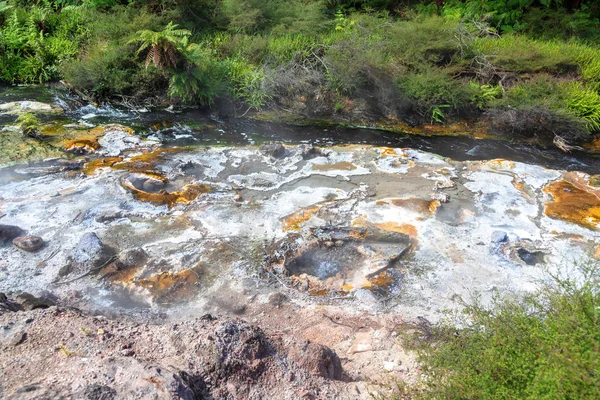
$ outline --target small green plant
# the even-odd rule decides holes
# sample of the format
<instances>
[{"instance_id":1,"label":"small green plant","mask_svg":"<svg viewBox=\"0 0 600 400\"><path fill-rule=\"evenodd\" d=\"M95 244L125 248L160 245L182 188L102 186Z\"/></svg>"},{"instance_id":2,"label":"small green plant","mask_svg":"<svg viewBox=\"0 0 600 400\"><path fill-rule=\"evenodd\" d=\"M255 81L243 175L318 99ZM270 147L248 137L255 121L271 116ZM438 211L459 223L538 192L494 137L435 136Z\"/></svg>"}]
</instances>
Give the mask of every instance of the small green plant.
<instances>
[{"instance_id":1,"label":"small green plant","mask_svg":"<svg viewBox=\"0 0 600 400\"><path fill-rule=\"evenodd\" d=\"M39 129L41 125L41 121L39 119L35 114L31 113L22 113L16 120L16 122L19 126L23 134L30 137L37 138L39 137Z\"/></svg>"},{"instance_id":2,"label":"small green plant","mask_svg":"<svg viewBox=\"0 0 600 400\"><path fill-rule=\"evenodd\" d=\"M502 96L502 88L498 85L494 86L488 84L480 85L474 82L470 82L469 85L472 92L471 103L475 105L478 109L483 109L487 108L491 101Z\"/></svg>"},{"instance_id":3,"label":"small green plant","mask_svg":"<svg viewBox=\"0 0 600 400\"><path fill-rule=\"evenodd\" d=\"M444 104L442 105L437 105L432 108L431 113L431 119L432 123L434 122L439 123L443 123L446 118L446 110L452 107L448 104Z\"/></svg>"}]
</instances>

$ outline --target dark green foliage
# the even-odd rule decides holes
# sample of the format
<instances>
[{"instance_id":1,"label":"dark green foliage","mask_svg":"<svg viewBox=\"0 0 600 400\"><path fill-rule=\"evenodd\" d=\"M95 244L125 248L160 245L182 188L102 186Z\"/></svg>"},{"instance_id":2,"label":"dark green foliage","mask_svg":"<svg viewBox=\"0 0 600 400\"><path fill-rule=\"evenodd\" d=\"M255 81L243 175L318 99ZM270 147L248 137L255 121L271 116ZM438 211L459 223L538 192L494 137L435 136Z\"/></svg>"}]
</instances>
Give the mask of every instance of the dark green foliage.
<instances>
[{"instance_id":1,"label":"dark green foliage","mask_svg":"<svg viewBox=\"0 0 600 400\"><path fill-rule=\"evenodd\" d=\"M600 370L600 296L598 289L600 282L600 272L596 266L586 266L569 278L562 276L554 276L551 283L543 285L536 293L521 298L506 296L496 298L490 307L485 307L479 302L466 306L458 328L451 323L443 323L434 327L424 326L416 330L416 335L407 337L407 342L418 349L425 376L421 390L413 394L415 398L512 399L600 399L600 387L598 380Z\"/></svg>"}]
</instances>

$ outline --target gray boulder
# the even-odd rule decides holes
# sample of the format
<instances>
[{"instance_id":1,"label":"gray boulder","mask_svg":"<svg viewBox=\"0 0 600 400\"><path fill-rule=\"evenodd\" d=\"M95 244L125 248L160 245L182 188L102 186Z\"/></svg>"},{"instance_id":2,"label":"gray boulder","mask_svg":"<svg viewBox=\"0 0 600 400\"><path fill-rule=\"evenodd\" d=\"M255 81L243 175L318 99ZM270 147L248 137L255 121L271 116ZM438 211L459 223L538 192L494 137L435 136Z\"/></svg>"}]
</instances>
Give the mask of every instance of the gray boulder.
<instances>
[{"instance_id":1,"label":"gray boulder","mask_svg":"<svg viewBox=\"0 0 600 400\"><path fill-rule=\"evenodd\" d=\"M105 245L94 232L89 232L84 235L72 252L68 259L68 263L59 272L59 276L64 277L71 274L81 275L90 273L98 270L109 263L113 259L115 259L115 251L111 248Z\"/></svg>"}]
</instances>

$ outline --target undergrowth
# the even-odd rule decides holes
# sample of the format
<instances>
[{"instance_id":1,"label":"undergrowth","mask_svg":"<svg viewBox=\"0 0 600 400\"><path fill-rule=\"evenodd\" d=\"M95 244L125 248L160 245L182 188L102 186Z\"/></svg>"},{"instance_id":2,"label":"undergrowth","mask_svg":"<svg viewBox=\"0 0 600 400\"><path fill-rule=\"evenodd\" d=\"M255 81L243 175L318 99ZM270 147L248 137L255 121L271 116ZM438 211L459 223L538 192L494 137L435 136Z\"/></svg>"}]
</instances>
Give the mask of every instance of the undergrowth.
<instances>
[{"instance_id":1,"label":"undergrowth","mask_svg":"<svg viewBox=\"0 0 600 400\"><path fill-rule=\"evenodd\" d=\"M491 305L486 307L479 301L466 305L461 315L454 314L441 324L413 326L411 331L405 334L405 344L417 351L422 369L422 380L414 387L402 386L403 393L399 398L432 399L600 399L600 298L600 269L595 265L582 267L578 278L556 275L536 292L525 296L496 296Z\"/></svg>"},{"instance_id":2,"label":"undergrowth","mask_svg":"<svg viewBox=\"0 0 600 400\"><path fill-rule=\"evenodd\" d=\"M600 130L600 61L598 21L600 10L594 2L581 1L578 8L568 10L558 1L487 2L450 0L442 2L279 0L199 0L137 2L104 0L43 0L33 3L16 0L0 1L0 80L15 83L35 83L62 80L95 100L153 104L166 101L209 106L217 97L229 97L254 109L276 107L298 113L308 112L348 118L355 104L367 104L359 118L397 118L413 124L442 122L460 118L479 118L484 112L503 135L519 132L532 137L541 117L576 127L561 139L577 141ZM169 33L173 26L187 34L178 38ZM142 35L157 42L142 47ZM515 130L512 119L527 115ZM161 60L161 45L170 55Z\"/></svg>"}]
</instances>

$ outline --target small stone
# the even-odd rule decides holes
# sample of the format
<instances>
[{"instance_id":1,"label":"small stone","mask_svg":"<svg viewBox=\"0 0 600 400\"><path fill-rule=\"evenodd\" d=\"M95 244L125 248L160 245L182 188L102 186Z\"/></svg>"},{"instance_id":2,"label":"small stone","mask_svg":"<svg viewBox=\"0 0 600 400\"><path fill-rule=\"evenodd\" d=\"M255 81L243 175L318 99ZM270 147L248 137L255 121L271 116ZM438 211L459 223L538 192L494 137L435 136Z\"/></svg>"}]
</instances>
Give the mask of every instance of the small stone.
<instances>
[{"instance_id":1,"label":"small stone","mask_svg":"<svg viewBox=\"0 0 600 400\"><path fill-rule=\"evenodd\" d=\"M45 244L42 238L38 236L33 236L27 235L29 236L20 236L14 239L13 239L12 243L17 247L21 249L29 252L33 252L41 248Z\"/></svg>"},{"instance_id":2,"label":"small stone","mask_svg":"<svg viewBox=\"0 0 600 400\"><path fill-rule=\"evenodd\" d=\"M121 350L121 355L126 356L124 357L129 357L134 355L135 353L136 352L132 349L128 348L129 349L125 349Z\"/></svg>"},{"instance_id":3,"label":"small stone","mask_svg":"<svg viewBox=\"0 0 600 400\"><path fill-rule=\"evenodd\" d=\"M494 231L492 234L491 239L492 243L497 244L503 243L508 241L509 239L507 233L502 231Z\"/></svg>"}]
</instances>

